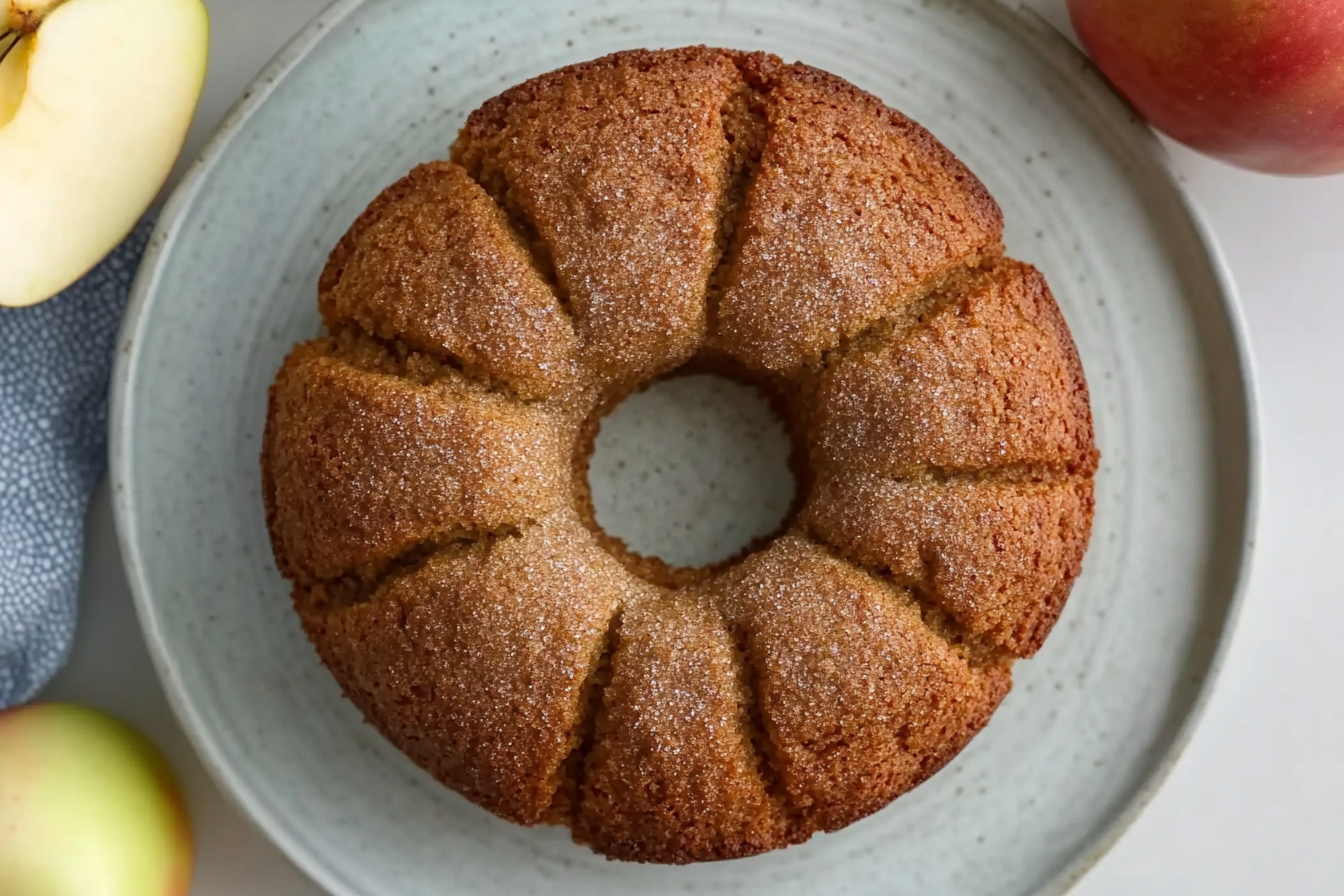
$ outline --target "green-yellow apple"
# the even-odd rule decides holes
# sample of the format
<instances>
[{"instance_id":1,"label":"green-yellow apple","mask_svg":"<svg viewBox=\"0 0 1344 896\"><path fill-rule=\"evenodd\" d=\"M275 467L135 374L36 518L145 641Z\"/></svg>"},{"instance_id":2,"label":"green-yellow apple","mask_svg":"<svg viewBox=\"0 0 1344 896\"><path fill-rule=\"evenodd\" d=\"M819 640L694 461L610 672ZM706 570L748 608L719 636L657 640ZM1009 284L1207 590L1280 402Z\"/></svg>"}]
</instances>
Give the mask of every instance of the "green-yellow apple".
<instances>
[{"instance_id":1,"label":"green-yellow apple","mask_svg":"<svg viewBox=\"0 0 1344 896\"><path fill-rule=\"evenodd\" d=\"M69 704L38 703L0 713L0 892L6 896L184 896L189 890L192 866L192 836L177 785L166 760L151 743L124 723L98 711Z\"/></svg>"},{"instance_id":2,"label":"green-yellow apple","mask_svg":"<svg viewBox=\"0 0 1344 896\"><path fill-rule=\"evenodd\" d=\"M1344 0L1067 0L1071 17L1080 39L1100 69L1154 126L1193 148L1249 168L1283 174L1321 174L1344 171Z\"/></svg>"},{"instance_id":3,"label":"green-yellow apple","mask_svg":"<svg viewBox=\"0 0 1344 896\"><path fill-rule=\"evenodd\" d=\"M200 0L0 0L0 207L0 305L22 306L48 299L86 272L126 235L162 186L179 152L203 84L208 52L208 17Z\"/></svg>"}]
</instances>

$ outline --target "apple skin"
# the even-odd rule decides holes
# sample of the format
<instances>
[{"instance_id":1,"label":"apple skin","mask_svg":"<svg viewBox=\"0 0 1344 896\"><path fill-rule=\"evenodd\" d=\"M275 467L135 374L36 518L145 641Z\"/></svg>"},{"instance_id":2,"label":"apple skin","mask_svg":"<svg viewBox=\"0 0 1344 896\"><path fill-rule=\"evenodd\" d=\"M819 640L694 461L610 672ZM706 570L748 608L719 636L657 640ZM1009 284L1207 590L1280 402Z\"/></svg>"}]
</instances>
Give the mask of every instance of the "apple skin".
<instances>
[{"instance_id":1,"label":"apple skin","mask_svg":"<svg viewBox=\"0 0 1344 896\"><path fill-rule=\"evenodd\" d=\"M93 709L62 703L38 703L0 712L0 893L12 896L187 896L194 858L190 828L176 781L164 757L149 741L121 721Z\"/></svg>"},{"instance_id":2,"label":"apple skin","mask_svg":"<svg viewBox=\"0 0 1344 896\"><path fill-rule=\"evenodd\" d=\"M1068 0L1068 9L1079 38L1097 66L1152 125L1190 147L1240 166L1271 173L1298 175L1326 174L1344 171L1344 3L1339 0Z\"/></svg>"}]
</instances>

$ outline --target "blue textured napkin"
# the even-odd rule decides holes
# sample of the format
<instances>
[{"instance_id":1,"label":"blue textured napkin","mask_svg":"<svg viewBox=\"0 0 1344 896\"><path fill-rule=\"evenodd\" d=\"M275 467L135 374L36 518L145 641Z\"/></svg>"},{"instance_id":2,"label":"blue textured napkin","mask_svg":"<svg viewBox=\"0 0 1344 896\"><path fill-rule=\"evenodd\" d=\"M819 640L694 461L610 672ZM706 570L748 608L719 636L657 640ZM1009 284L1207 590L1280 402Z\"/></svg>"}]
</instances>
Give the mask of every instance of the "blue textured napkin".
<instances>
[{"instance_id":1,"label":"blue textured napkin","mask_svg":"<svg viewBox=\"0 0 1344 896\"><path fill-rule=\"evenodd\" d=\"M89 499L106 466L107 396L115 340L125 303L152 227L147 219L112 254L78 282L49 301L26 309L0 308L0 709L28 701L64 663L73 637L83 548L84 517Z\"/></svg>"}]
</instances>

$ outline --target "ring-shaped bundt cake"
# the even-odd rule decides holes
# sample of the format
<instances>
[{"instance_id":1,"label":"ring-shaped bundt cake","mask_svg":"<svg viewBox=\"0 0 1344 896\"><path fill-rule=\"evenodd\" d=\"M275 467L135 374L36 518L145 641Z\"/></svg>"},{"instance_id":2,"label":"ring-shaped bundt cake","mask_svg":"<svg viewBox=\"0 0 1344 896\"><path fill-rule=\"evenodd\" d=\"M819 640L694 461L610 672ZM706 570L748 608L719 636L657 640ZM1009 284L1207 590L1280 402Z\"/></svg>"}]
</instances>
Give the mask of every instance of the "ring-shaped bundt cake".
<instances>
[{"instance_id":1,"label":"ring-shaped bundt cake","mask_svg":"<svg viewBox=\"0 0 1344 896\"><path fill-rule=\"evenodd\" d=\"M318 284L327 336L295 348L272 387L261 468L275 556L319 656L368 720L426 771L482 807L519 824L563 823L595 851L626 860L681 862L748 856L838 829L881 808L940 769L982 728L1009 689L1011 661L1037 651L1062 610L1089 539L1097 458L1085 381L1068 329L1039 272L1001 254L1002 213L977 179L924 129L836 76L770 56L697 47L661 52L631 51L559 70L514 87L472 113L447 162L426 163L383 192L340 239ZM800 499L779 535L712 569L677 569L627 552L593 522L585 471L597 420L620 398L662 374L709 367L755 383L772 398L795 436Z\"/></svg>"}]
</instances>

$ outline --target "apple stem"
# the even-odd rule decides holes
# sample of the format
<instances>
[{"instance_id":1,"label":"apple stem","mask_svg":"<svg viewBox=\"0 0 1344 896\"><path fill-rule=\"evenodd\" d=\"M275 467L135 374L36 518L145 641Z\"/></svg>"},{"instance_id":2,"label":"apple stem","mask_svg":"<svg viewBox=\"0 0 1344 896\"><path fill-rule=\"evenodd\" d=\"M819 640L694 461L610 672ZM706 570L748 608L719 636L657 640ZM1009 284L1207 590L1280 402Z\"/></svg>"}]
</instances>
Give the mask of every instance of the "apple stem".
<instances>
[{"instance_id":1,"label":"apple stem","mask_svg":"<svg viewBox=\"0 0 1344 896\"><path fill-rule=\"evenodd\" d=\"M0 32L0 65L2 65L7 57L10 53L24 37L24 33L19 29ZM9 46L3 46L4 42L13 34L16 38L7 45Z\"/></svg>"}]
</instances>

